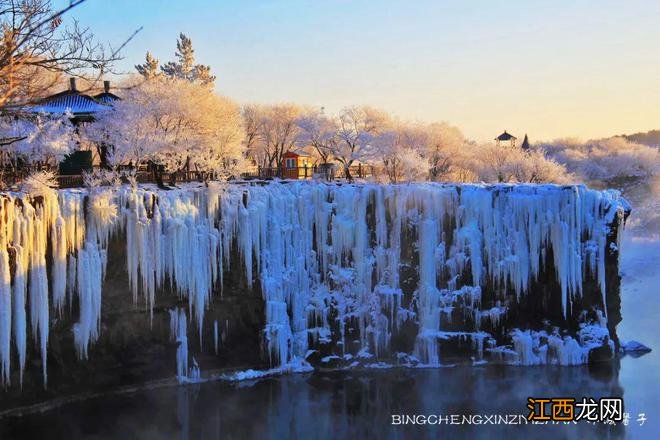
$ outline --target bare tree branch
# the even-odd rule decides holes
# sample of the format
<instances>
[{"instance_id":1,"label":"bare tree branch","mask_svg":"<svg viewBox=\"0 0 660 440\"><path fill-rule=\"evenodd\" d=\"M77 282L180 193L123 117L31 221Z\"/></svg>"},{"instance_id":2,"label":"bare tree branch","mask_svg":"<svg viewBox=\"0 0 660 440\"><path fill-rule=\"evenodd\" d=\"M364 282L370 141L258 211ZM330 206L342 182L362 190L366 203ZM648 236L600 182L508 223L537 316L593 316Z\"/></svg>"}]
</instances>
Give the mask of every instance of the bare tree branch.
<instances>
[{"instance_id":1,"label":"bare tree branch","mask_svg":"<svg viewBox=\"0 0 660 440\"><path fill-rule=\"evenodd\" d=\"M135 36L141 29L137 30L116 49L98 42L90 28L82 26L75 20L68 26L62 25L62 17L87 0L72 0L68 6L59 10L52 9L50 0L0 0L0 108L25 104L31 102L49 92L54 85L59 83L64 75L86 78L90 83L91 89L104 73L110 72L112 64L121 59L120 52ZM90 76L90 71L98 71L98 77Z\"/></svg>"}]
</instances>

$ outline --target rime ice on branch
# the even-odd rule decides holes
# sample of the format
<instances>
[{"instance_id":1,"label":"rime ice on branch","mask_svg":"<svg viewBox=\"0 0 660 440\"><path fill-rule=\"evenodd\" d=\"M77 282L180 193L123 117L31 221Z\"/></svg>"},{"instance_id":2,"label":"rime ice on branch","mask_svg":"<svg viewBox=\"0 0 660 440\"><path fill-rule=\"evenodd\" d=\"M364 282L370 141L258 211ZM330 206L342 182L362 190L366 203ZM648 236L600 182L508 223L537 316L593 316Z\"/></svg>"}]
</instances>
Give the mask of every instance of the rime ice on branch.
<instances>
[{"instance_id":1,"label":"rime ice on branch","mask_svg":"<svg viewBox=\"0 0 660 440\"><path fill-rule=\"evenodd\" d=\"M187 319L196 331L199 342L217 350L217 322L213 340L202 341L202 328L212 295L221 295L223 277L233 259L240 263L248 287L259 282L265 305L265 327L262 335L267 357L275 367L299 362L316 349L331 358L415 359L421 364L440 365L446 356L463 355L520 364L556 363L570 365L588 362L591 350L614 347L616 322L608 326L606 259L615 251L609 245L629 208L616 192L597 192L581 186L526 185L500 186L422 184L402 185L342 185L294 182L259 185L213 183L167 191L123 187L115 191L90 190L47 191L38 195L4 193L0 205L0 378L8 385L11 369L25 369L28 326L41 355L45 382L50 318L70 310L66 306L77 295L79 318L73 329L76 350L82 359L90 355L88 349L99 337L107 248L111 235L126 241L129 284L135 302L152 312L163 287L173 285L177 294L188 301L188 311L172 311L172 335L181 344L177 357L177 375L188 374ZM392 345L404 326L416 329L417 337L403 349Z\"/></svg>"}]
</instances>

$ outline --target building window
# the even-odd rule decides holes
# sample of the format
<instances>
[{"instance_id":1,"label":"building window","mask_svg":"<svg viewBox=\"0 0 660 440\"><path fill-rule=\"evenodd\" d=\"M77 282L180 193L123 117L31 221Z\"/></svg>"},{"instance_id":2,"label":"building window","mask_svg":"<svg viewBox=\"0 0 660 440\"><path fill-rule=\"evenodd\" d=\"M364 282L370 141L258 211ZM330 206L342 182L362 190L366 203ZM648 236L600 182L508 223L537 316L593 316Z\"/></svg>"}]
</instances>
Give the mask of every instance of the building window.
<instances>
[{"instance_id":1,"label":"building window","mask_svg":"<svg viewBox=\"0 0 660 440\"><path fill-rule=\"evenodd\" d=\"M296 163L295 159L291 158L287 158L286 161L286 167L289 168L294 168L296 167Z\"/></svg>"}]
</instances>

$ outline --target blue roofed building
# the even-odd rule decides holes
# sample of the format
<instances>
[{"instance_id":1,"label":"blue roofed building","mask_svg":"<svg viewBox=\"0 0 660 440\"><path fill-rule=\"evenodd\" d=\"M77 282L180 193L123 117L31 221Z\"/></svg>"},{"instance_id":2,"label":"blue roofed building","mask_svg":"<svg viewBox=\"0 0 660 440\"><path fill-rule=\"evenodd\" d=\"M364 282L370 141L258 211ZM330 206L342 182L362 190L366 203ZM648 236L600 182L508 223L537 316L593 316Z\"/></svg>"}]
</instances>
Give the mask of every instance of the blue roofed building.
<instances>
[{"instance_id":1,"label":"blue roofed building","mask_svg":"<svg viewBox=\"0 0 660 440\"><path fill-rule=\"evenodd\" d=\"M32 105L22 108L22 114L29 114L44 113L49 115L58 116L69 114L71 122L77 126L92 122L99 113L109 111L115 101L120 100L118 96L110 92L110 81L104 81L104 88L103 92L92 96L78 91L75 78L70 78L69 89L46 97ZM79 174L83 170L88 170L93 165L107 166L107 145L79 140L79 149L71 154L59 165L59 174Z\"/></svg>"},{"instance_id":2,"label":"blue roofed building","mask_svg":"<svg viewBox=\"0 0 660 440\"><path fill-rule=\"evenodd\" d=\"M44 113L56 115L61 115L69 112L72 116L72 123L77 124L93 121L95 114L109 110L113 102L120 99L119 97L110 92L110 81L104 81L104 92L93 96L81 93L77 88L75 78L70 78L70 85L69 89L44 98L35 104L24 109L24 111L31 113Z\"/></svg>"}]
</instances>

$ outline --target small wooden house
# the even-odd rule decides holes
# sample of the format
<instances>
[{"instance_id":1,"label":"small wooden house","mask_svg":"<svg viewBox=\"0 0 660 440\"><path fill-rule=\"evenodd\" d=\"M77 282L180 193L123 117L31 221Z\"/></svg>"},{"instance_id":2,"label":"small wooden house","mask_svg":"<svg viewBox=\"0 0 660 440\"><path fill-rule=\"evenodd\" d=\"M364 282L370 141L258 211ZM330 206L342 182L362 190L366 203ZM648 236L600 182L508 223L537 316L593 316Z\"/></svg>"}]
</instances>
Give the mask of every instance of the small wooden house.
<instances>
[{"instance_id":1,"label":"small wooden house","mask_svg":"<svg viewBox=\"0 0 660 440\"><path fill-rule=\"evenodd\" d=\"M306 154L302 153L286 152L282 157L282 177L286 179L303 179L312 177L313 169L313 158Z\"/></svg>"}]
</instances>

